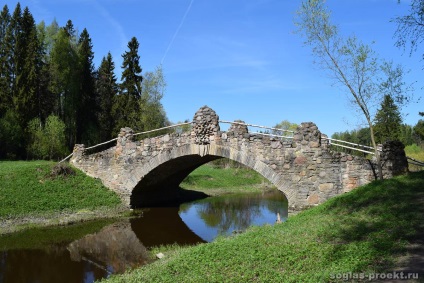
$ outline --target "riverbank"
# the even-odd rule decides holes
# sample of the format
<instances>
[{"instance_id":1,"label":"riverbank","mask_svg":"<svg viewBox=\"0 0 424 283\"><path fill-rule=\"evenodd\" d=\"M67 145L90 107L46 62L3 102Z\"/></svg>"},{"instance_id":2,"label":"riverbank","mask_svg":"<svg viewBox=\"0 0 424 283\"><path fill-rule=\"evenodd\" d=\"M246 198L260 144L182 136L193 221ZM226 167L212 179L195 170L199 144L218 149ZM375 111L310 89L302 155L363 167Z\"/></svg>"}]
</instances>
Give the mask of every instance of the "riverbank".
<instances>
[{"instance_id":1,"label":"riverbank","mask_svg":"<svg viewBox=\"0 0 424 283\"><path fill-rule=\"evenodd\" d=\"M77 170L67 172L52 172L53 167L58 163L45 161L0 161L0 235L17 231L28 228L41 226L64 225L101 218L115 218L127 214L127 209L123 207L118 196L103 186L100 181L89 177Z\"/></svg>"},{"instance_id":2,"label":"riverbank","mask_svg":"<svg viewBox=\"0 0 424 283\"><path fill-rule=\"evenodd\" d=\"M153 252L163 252L165 257L149 265L128 272L122 275L115 275L104 282L285 282L341 282L346 276L348 281L357 281L353 276L361 276L397 271L420 272L423 279L423 260L422 237L424 229L424 171L409 175L372 183L356 189L349 193L331 199L325 203L291 217L285 223L251 228L244 233L228 237L219 238L213 242L192 247L160 247ZM421 282L407 279L405 282Z\"/></svg>"},{"instance_id":3,"label":"riverbank","mask_svg":"<svg viewBox=\"0 0 424 283\"><path fill-rule=\"evenodd\" d=\"M21 230L34 227L66 225L103 218L116 218L130 216L130 211L122 205L118 196L108 189L104 187L100 181L87 176L78 170L74 169L73 173L65 172L52 174L52 169L58 163L45 161L0 161L0 235L11 233ZM199 192L211 196L240 193L257 193L273 189L269 182L256 172L245 168L231 168L221 169L208 165L204 165L193 172L180 186L185 190L181 190L182 197L188 199L199 196Z\"/></svg>"}]
</instances>

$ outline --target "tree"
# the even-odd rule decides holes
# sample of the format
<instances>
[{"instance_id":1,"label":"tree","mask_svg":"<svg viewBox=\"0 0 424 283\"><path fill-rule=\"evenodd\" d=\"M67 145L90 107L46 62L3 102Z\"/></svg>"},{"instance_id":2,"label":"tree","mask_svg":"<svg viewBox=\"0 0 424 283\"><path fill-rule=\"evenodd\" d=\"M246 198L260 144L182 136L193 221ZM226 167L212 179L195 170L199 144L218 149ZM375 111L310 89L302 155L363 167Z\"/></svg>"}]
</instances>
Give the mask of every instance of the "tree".
<instances>
[{"instance_id":1,"label":"tree","mask_svg":"<svg viewBox=\"0 0 424 283\"><path fill-rule=\"evenodd\" d=\"M10 68L10 43L7 36L9 29L11 18L7 5L5 5L0 15L0 114L0 118L12 105L11 100L10 75L11 77Z\"/></svg>"},{"instance_id":2,"label":"tree","mask_svg":"<svg viewBox=\"0 0 424 283\"><path fill-rule=\"evenodd\" d=\"M69 38L68 34L64 29L60 29L56 35L54 43L50 55L50 75L51 77L49 90L56 96L55 115L59 117L66 124L66 134L68 147L72 148L76 142L77 137L77 110L80 105L80 101L78 93L79 88L78 77L78 65L79 59L76 47L72 38Z\"/></svg>"},{"instance_id":3,"label":"tree","mask_svg":"<svg viewBox=\"0 0 424 283\"><path fill-rule=\"evenodd\" d=\"M123 66L122 64L123 71L121 79L122 82L120 86L120 94L116 97L113 109L115 118L117 123L115 127L115 133L119 132L120 128L128 126L133 128L135 130L140 130L140 125L137 125L137 122L140 108L139 107L139 100L141 97L141 88L142 78L141 74L142 70L139 64L140 57L138 53L139 44L137 39L133 37L128 44L128 50L122 55L123 59Z\"/></svg>"},{"instance_id":4,"label":"tree","mask_svg":"<svg viewBox=\"0 0 424 283\"><path fill-rule=\"evenodd\" d=\"M138 124L139 130L145 131L160 128L170 124L167 118L161 102L165 91L166 83L163 75L163 71L161 65L153 72L148 72L146 73L142 82L142 90L141 97L139 100L139 106L140 112L138 116L139 118Z\"/></svg>"},{"instance_id":5,"label":"tree","mask_svg":"<svg viewBox=\"0 0 424 283\"><path fill-rule=\"evenodd\" d=\"M5 158L12 159L21 158L25 157L23 151L24 153L24 132L20 125L18 116L16 112L10 109L0 119L0 158Z\"/></svg>"},{"instance_id":6,"label":"tree","mask_svg":"<svg viewBox=\"0 0 424 283\"><path fill-rule=\"evenodd\" d=\"M371 141L377 161L379 179L383 178L379 153L375 139L375 135L373 125L373 118L375 110L372 106L377 105L381 98L378 84L374 79L380 75L381 70L378 66L378 59L371 47L359 41L356 37L352 36L345 39L340 36L337 26L331 23L330 18L330 13L324 5L325 0L310 0L302 2L301 6L297 13L297 17L294 23L298 26L298 31L305 39L305 44L310 46L318 64L329 74L334 81L347 91L356 110L363 115L369 128Z\"/></svg>"},{"instance_id":7,"label":"tree","mask_svg":"<svg viewBox=\"0 0 424 283\"><path fill-rule=\"evenodd\" d=\"M274 130L272 134L285 136L287 135L287 131L294 131L297 129L298 125L299 124L289 122L288 120L284 120L279 123L278 123L273 127L276 128L281 129L281 131Z\"/></svg>"},{"instance_id":8,"label":"tree","mask_svg":"<svg viewBox=\"0 0 424 283\"><path fill-rule=\"evenodd\" d=\"M424 120L420 119L414 127L413 126L414 136L415 138L417 143L419 144L423 144L424 140Z\"/></svg>"},{"instance_id":9,"label":"tree","mask_svg":"<svg viewBox=\"0 0 424 283\"><path fill-rule=\"evenodd\" d=\"M99 68L97 72L96 89L98 96L98 103L99 107L98 118L99 124L101 125L100 134L100 139L103 141L112 138L115 125L115 121L113 117L112 112L113 102L119 91L118 87L117 80L114 73L115 67L111 53L109 52L106 57L103 57Z\"/></svg>"},{"instance_id":10,"label":"tree","mask_svg":"<svg viewBox=\"0 0 424 283\"><path fill-rule=\"evenodd\" d=\"M410 10L408 15L396 17L393 21L398 25L395 33L395 37L397 38L395 45L400 48L406 49L409 45L410 51L410 55L417 50L419 44L423 43L424 37L424 1L420 0L412 0L410 6Z\"/></svg>"},{"instance_id":11,"label":"tree","mask_svg":"<svg viewBox=\"0 0 424 283\"><path fill-rule=\"evenodd\" d=\"M402 119L399 111L397 106L394 101L390 95L385 95L380 107L374 119L375 123L375 132L377 140L381 143L390 140L399 140L400 134Z\"/></svg>"},{"instance_id":12,"label":"tree","mask_svg":"<svg viewBox=\"0 0 424 283\"><path fill-rule=\"evenodd\" d=\"M76 130L77 134L76 143L94 144L99 141L97 115L99 108L97 104L98 101L96 96L95 87L94 65L93 61L94 57L92 42L87 29L84 29L79 38L78 43L78 56L79 60L78 69L78 97L80 105L76 109L77 128Z\"/></svg>"},{"instance_id":13,"label":"tree","mask_svg":"<svg viewBox=\"0 0 424 283\"><path fill-rule=\"evenodd\" d=\"M21 18L20 31L17 38L14 57L15 59L15 82L13 98L13 103L16 110L19 115L22 128L25 128L30 119L37 116L38 112L38 101L40 80L41 60L42 54L37 36L37 31L34 19L27 6L26 7Z\"/></svg>"}]
</instances>

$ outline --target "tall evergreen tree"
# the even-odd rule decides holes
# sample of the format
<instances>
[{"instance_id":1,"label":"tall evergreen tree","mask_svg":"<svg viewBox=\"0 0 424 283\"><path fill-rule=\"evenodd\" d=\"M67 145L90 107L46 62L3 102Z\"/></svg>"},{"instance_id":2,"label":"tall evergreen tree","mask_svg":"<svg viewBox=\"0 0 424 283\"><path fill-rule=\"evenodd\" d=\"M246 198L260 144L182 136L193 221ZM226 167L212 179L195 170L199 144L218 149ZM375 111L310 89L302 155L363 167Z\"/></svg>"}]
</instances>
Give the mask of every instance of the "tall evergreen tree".
<instances>
[{"instance_id":1,"label":"tall evergreen tree","mask_svg":"<svg viewBox=\"0 0 424 283\"><path fill-rule=\"evenodd\" d=\"M93 60L94 56L92 42L87 29L84 29L79 38L78 45L79 67L79 89L78 94L80 97L79 101L81 105L76 109L77 113L77 143L93 144L99 141L98 132L97 113L99 110L98 108L95 89L94 66Z\"/></svg>"},{"instance_id":2,"label":"tall evergreen tree","mask_svg":"<svg viewBox=\"0 0 424 283\"><path fill-rule=\"evenodd\" d=\"M122 82L120 86L121 90L120 95L116 97L116 101L114 107L114 113L117 120L115 131L116 133L122 127L128 126L133 128L135 130L140 130L143 125L137 125L138 116L140 111L139 106L139 100L141 97L141 88L142 78L141 74L142 70L139 64L140 57L138 53L139 44L137 39L133 37L128 44L128 50L122 55L123 59L123 66L122 64L123 71L121 79Z\"/></svg>"},{"instance_id":3,"label":"tall evergreen tree","mask_svg":"<svg viewBox=\"0 0 424 283\"><path fill-rule=\"evenodd\" d=\"M42 20L37 26L38 41L39 41L41 60L41 64L39 84L38 107L38 117L43 124L48 116L56 112L54 110L55 102L55 97L53 93L49 90L49 84L51 79L50 72L50 64L49 57L50 52L53 42L48 32L48 28Z\"/></svg>"},{"instance_id":4,"label":"tall evergreen tree","mask_svg":"<svg viewBox=\"0 0 424 283\"><path fill-rule=\"evenodd\" d=\"M11 18L7 4L2 9L0 16L0 118L6 113L7 109L11 108L11 91L9 83L10 83L10 68L9 64L10 56L8 37L6 36L10 26Z\"/></svg>"},{"instance_id":5,"label":"tall evergreen tree","mask_svg":"<svg viewBox=\"0 0 424 283\"><path fill-rule=\"evenodd\" d=\"M19 34L21 33L22 13L21 7L19 1L13 13L7 32L6 30L6 35L5 39L8 44L7 55L9 67L9 80L8 84L10 87L10 93L12 100L15 95L16 89L16 79L18 71L17 66L19 65L17 61L19 59L17 47L18 46Z\"/></svg>"},{"instance_id":6,"label":"tall evergreen tree","mask_svg":"<svg viewBox=\"0 0 424 283\"><path fill-rule=\"evenodd\" d=\"M38 106L39 84L41 65L41 51L37 35L37 31L34 19L27 6L24 10L21 21L21 30L19 33L14 56L15 56L16 71L15 90L13 101L15 108L20 117L21 125L24 128L30 120L38 115Z\"/></svg>"},{"instance_id":7,"label":"tall evergreen tree","mask_svg":"<svg viewBox=\"0 0 424 283\"><path fill-rule=\"evenodd\" d=\"M113 102L119 91L118 87L117 80L114 73L115 67L111 53L109 52L107 56L102 59L100 66L98 70L97 75L96 91L98 95L98 104L100 108L98 114L98 119L100 126L101 124L100 139L103 141L112 138L115 125L115 121L113 118L112 112Z\"/></svg>"},{"instance_id":8,"label":"tall evergreen tree","mask_svg":"<svg viewBox=\"0 0 424 283\"><path fill-rule=\"evenodd\" d=\"M385 95L380 107L377 112L374 120L377 140L381 143L390 140L395 140L399 139L399 136L401 127L402 119L398 108L394 101L390 95Z\"/></svg>"}]
</instances>

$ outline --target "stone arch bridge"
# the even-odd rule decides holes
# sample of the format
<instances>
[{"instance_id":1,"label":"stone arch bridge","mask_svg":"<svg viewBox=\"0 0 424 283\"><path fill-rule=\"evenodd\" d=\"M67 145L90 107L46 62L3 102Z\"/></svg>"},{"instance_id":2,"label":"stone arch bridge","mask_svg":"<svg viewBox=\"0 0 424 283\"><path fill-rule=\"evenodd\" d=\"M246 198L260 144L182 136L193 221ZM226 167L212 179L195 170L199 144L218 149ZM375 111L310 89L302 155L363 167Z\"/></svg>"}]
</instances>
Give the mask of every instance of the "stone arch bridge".
<instances>
[{"instance_id":1,"label":"stone arch bridge","mask_svg":"<svg viewBox=\"0 0 424 283\"><path fill-rule=\"evenodd\" d=\"M310 122L300 124L290 140L248 132L246 125L233 123L227 132L220 131L218 115L205 105L195 113L190 132L174 133L137 140L130 128L122 128L115 146L101 152L89 154L83 145L76 145L70 162L88 175L100 179L104 185L118 193L125 203L131 207L138 207L156 205L175 197L175 189L189 173L201 165L219 158L227 158L247 166L258 172L284 193L291 208L301 208L321 203L334 196L349 191L358 186L368 183L377 177L376 166L366 158L331 151L328 140L319 130L315 124ZM381 157L383 164L383 174L386 179L407 172L408 165L402 144L393 142L382 145Z\"/></svg>"}]
</instances>

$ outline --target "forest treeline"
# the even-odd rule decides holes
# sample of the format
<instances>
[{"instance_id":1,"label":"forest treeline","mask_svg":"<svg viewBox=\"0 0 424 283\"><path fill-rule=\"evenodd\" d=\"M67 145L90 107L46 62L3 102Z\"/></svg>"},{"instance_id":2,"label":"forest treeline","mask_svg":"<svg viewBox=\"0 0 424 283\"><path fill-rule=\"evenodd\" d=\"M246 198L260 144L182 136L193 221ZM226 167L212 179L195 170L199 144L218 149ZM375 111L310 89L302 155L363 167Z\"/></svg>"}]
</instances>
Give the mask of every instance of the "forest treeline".
<instances>
[{"instance_id":1,"label":"forest treeline","mask_svg":"<svg viewBox=\"0 0 424 283\"><path fill-rule=\"evenodd\" d=\"M136 132L161 127L169 123L161 103L166 83L160 65L155 71L142 73L138 51L139 45L137 38L133 37L129 42L126 50L123 54L122 72L119 83L115 73L115 64L110 52L102 58L100 65L96 70L94 62L93 42L86 28L79 34L69 19L65 26L60 26L55 20L48 26L44 21L36 23L28 7L22 8L18 2L12 13L6 4L0 13L0 159L20 159L35 158L56 159L62 157L72 150L75 143L91 145L116 137L121 127L132 127Z\"/></svg>"},{"instance_id":2,"label":"forest treeline","mask_svg":"<svg viewBox=\"0 0 424 283\"><path fill-rule=\"evenodd\" d=\"M414 145L424 147L424 120L420 119L414 126L408 125L403 122L402 116L396 103L389 95L385 95L373 120L375 133L376 142L382 144L387 141L392 140L399 140L406 146ZM371 146L370 129L367 127L354 130L341 132L337 132L332 135L332 138L364 145ZM424 113L420 112L420 116L424 116Z\"/></svg>"}]
</instances>

